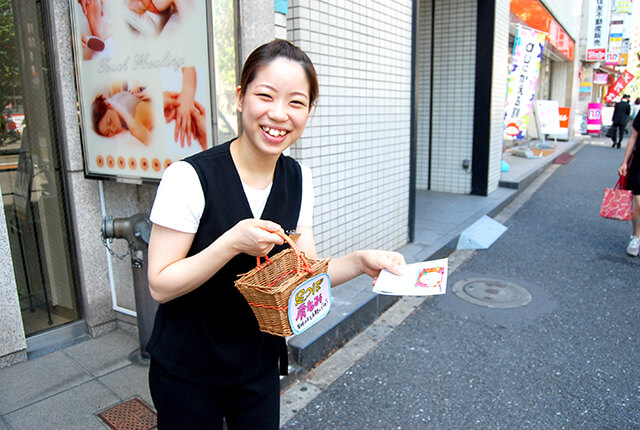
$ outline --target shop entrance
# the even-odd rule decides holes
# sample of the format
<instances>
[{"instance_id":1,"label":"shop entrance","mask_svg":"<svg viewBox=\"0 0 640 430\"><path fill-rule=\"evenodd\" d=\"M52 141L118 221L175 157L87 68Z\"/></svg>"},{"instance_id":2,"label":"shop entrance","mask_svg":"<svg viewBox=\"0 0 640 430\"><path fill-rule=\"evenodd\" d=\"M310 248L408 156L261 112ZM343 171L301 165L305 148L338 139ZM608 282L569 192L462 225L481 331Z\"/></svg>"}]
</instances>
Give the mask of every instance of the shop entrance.
<instances>
[{"instance_id":1,"label":"shop entrance","mask_svg":"<svg viewBox=\"0 0 640 430\"><path fill-rule=\"evenodd\" d=\"M3 30L0 34L0 61L3 75L0 81L0 183L15 277L25 333L29 336L78 320L80 315L71 263L71 249L60 153L55 127L54 107L49 71L51 67L43 18L44 14L42 2L33 0L1 0L0 5L0 18Z\"/></svg>"}]
</instances>

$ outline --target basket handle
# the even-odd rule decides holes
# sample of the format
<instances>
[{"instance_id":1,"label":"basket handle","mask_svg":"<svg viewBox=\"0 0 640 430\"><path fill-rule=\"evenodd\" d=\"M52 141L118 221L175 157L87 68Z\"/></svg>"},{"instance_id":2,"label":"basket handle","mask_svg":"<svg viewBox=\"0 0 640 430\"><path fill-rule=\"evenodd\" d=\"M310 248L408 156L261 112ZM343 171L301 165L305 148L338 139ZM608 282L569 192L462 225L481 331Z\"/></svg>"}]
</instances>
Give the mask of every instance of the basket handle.
<instances>
[{"instance_id":1,"label":"basket handle","mask_svg":"<svg viewBox=\"0 0 640 430\"><path fill-rule=\"evenodd\" d=\"M300 275L303 269L312 275L313 272L310 266L304 257L304 253L299 250L291 238L280 230L274 233L279 236L291 247L295 254L297 263L296 273ZM260 259L262 257L258 256L256 257L257 261L257 266L258 270L262 270L265 267L271 264L272 262L266 254L264 257L265 261L265 265L263 266Z\"/></svg>"}]
</instances>

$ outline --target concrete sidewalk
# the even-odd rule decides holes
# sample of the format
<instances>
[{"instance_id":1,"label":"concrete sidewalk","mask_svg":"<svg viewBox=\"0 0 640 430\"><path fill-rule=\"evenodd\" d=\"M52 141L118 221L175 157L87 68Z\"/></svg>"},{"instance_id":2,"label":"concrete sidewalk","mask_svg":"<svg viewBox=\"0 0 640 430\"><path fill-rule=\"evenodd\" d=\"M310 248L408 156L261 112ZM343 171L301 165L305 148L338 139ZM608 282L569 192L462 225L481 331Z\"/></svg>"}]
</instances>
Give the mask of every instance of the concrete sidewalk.
<instances>
[{"instance_id":1,"label":"concrete sidewalk","mask_svg":"<svg viewBox=\"0 0 640 430\"><path fill-rule=\"evenodd\" d=\"M124 331L118 330L94 339L90 339L40 357L0 370L0 429L103 429L109 427L96 415L101 414L112 423L111 428L128 428L123 425L139 419L148 423L146 428L152 428L153 412L145 405L152 405L147 382L147 368L134 359L139 340ZM503 175L503 181L511 181L511 185L504 185L487 197L420 191L416 200L416 240L400 249L409 263L447 256L453 251L460 233L484 215L493 215L505 206L559 155L578 146L581 140L590 141L589 137L569 142L558 142L556 153L534 160L515 160L509 175ZM396 297L375 295L371 291L371 281L364 276L334 289L332 310L327 317L306 332L288 340L291 357L290 376L282 380L285 386L292 382L297 375L313 367L350 339L363 330L396 301Z\"/></svg>"}]
</instances>

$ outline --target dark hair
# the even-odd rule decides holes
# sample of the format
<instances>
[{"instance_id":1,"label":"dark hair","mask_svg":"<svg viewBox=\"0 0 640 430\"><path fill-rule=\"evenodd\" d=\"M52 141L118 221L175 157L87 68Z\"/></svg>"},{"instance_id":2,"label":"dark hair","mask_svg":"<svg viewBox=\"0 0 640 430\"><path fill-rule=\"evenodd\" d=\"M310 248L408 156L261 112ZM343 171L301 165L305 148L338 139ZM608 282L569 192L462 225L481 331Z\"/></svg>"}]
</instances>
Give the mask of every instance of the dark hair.
<instances>
[{"instance_id":1,"label":"dark hair","mask_svg":"<svg viewBox=\"0 0 640 430\"><path fill-rule=\"evenodd\" d=\"M92 104L92 122L95 133L101 134L98 128L98 124L105 114L109 108L108 104L106 102L104 95L98 95Z\"/></svg>"},{"instance_id":2,"label":"dark hair","mask_svg":"<svg viewBox=\"0 0 640 430\"><path fill-rule=\"evenodd\" d=\"M106 113L110 109L110 105L106 101L105 95L99 94L94 100L92 104L92 123L94 130L97 134L102 135L99 129L99 124L102 119ZM126 122L119 115L120 123L124 129L128 129Z\"/></svg>"},{"instance_id":3,"label":"dark hair","mask_svg":"<svg viewBox=\"0 0 640 430\"><path fill-rule=\"evenodd\" d=\"M271 42L260 46L253 51L246 60L242 71L240 85L240 96L244 96L247 87L254 79L260 68L269 64L274 60L278 58L284 58L296 62L301 65L306 74L309 85L309 108L310 110L318 96L319 90L317 75L313 64L307 55L299 48L290 42L282 39L276 39Z\"/></svg>"}]
</instances>

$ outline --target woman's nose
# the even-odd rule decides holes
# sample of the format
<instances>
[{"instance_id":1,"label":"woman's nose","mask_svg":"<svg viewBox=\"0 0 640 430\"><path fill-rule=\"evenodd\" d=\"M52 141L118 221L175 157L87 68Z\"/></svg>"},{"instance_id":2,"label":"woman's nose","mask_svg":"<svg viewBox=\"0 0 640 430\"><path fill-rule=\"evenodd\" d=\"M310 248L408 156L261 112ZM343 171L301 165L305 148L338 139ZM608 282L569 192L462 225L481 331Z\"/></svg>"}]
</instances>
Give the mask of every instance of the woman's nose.
<instances>
[{"instance_id":1,"label":"woman's nose","mask_svg":"<svg viewBox=\"0 0 640 430\"><path fill-rule=\"evenodd\" d=\"M280 103L274 103L268 113L268 116L271 120L276 121L286 121L288 117L288 115L286 111L286 107L284 106Z\"/></svg>"}]
</instances>

